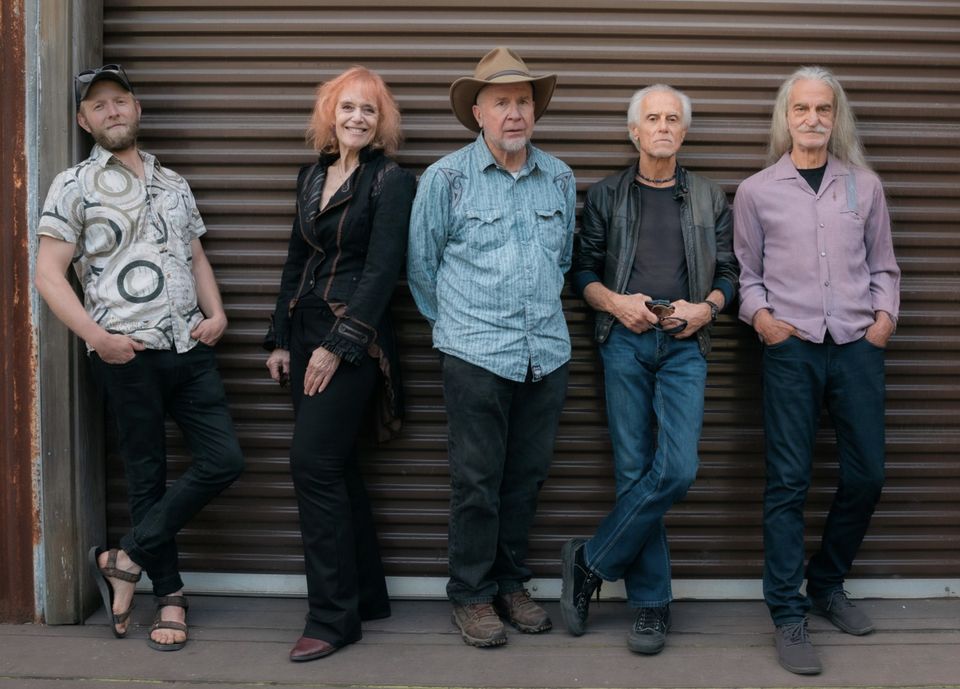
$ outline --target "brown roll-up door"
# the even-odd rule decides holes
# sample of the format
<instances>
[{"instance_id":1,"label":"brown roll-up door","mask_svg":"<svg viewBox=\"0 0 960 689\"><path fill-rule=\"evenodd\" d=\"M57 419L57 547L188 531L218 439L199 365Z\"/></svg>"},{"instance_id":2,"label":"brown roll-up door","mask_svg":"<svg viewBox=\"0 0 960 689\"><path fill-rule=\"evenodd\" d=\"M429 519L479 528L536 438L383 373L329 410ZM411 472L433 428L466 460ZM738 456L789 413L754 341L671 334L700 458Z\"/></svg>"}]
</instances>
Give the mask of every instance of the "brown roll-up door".
<instances>
[{"instance_id":1,"label":"brown roll-up door","mask_svg":"<svg viewBox=\"0 0 960 689\"><path fill-rule=\"evenodd\" d=\"M888 357L888 481L854 574L863 577L945 577L960 573L960 275L960 124L960 2L772 1L639 3L634 1L462 2L289 2L186 0L106 0L103 59L124 64L143 104L143 145L192 184L209 231L204 243L216 270L231 322L218 355L249 467L238 483L193 521L179 539L186 570L299 573L301 561L297 514L286 462L292 419L287 393L267 378L260 343L275 297L291 223L296 170L311 158L302 137L316 84L359 62L380 72L395 91L404 115L406 142L399 160L415 172L473 138L450 114L446 89L455 78L471 73L478 58L497 43L516 47L535 72L557 71L560 82L551 106L537 127L534 141L575 168L579 192L633 158L625 133L625 108L634 89L663 81L685 90L694 100L694 123L682 153L682 163L719 181L731 197L740 181L761 167L773 95L782 79L802 63L833 67L850 91L869 156L887 186L903 280L903 311ZM762 558L760 531L763 466L757 342L729 313L718 323L710 369L699 478L686 499L668 515L676 577L757 578ZM436 359L427 330L402 283L392 305L401 340L408 409L403 437L383 445L365 442L365 465L390 575L444 575L448 498L443 407ZM612 502L611 458L589 312L568 292L565 301L574 347L571 382L551 476L544 488L530 548L537 576L555 576L561 541L591 532ZM822 526L836 473L832 433L825 427L818 439L817 466L808 509L811 537ZM112 462L109 523L115 539L126 522L121 468ZM187 460L171 431L173 470L182 470Z\"/></svg>"}]
</instances>

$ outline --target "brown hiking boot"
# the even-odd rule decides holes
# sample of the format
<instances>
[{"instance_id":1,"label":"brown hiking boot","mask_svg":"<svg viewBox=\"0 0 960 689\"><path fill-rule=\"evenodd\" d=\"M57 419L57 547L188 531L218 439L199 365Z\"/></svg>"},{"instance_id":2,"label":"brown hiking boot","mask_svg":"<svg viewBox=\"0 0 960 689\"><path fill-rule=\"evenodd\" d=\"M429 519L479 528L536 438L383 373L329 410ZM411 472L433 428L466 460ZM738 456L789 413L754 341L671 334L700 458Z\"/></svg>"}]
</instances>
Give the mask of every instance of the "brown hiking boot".
<instances>
[{"instance_id":1,"label":"brown hiking boot","mask_svg":"<svg viewBox=\"0 0 960 689\"><path fill-rule=\"evenodd\" d=\"M463 641L469 645L479 647L492 647L506 644L507 638L503 625L493 607L490 603L475 603L477 604L453 605L452 621L460 629Z\"/></svg>"},{"instance_id":2,"label":"brown hiking boot","mask_svg":"<svg viewBox=\"0 0 960 689\"><path fill-rule=\"evenodd\" d=\"M552 622L544 609L530 598L529 594L524 588L513 592L497 595L493 604L500 616L507 619L515 628L522 632L529 633L538 633L547 631L552 628Z\"/></svg>"}]
</instances>

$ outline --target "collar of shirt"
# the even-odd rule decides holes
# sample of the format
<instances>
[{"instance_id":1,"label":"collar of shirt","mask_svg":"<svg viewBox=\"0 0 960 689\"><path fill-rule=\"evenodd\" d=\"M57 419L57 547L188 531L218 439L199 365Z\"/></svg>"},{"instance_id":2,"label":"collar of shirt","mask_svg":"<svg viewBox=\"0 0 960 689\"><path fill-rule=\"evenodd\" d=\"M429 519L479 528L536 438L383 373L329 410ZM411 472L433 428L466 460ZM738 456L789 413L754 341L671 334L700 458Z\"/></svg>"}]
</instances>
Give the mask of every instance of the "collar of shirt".
<instances>
[{"instance_id":1,"label":"collar of shirt","mask_svg":"<svg viewBox=\"0 0 960 689\"><path fill-rule=\"evenodd\" d=\"M818 197L826 192L836 177L847 177L850 173L849 168L838 159L828 153L827 165L819 191L815 193L804 180L790 156L791 152L787 151L774 166L774 177L777 181L796 180L800 187L810 194Z\"/></svg>"},{"instance_id":2,"label":"collar of shirt","mask_svg":"<svg viewBox=\"0 0 960 689\"><path fill-rule=\"evenodd\" d=\"M119 165L123 165L122 161L111 152L106 150L98 144L95 144L88 159L101 168L106 168L113 161ZM157 163L157 159L154 155L142 150L136 149L144 165L144 182L148 187L153 181L154 169Z\"/></svg>"},{"instance_id":3,"label":"collar of shirt","mask_svg":"<svg viewBox=\"0 0 960 689\"><path fill-rule=\"evenodd\" d=\"M491 152L484 139L482 130L477 138L473 147L473 163L479 172L484 173L492 166L508 174L513 174L501 166ZM542 167L539 159L540 151L527 142L526 149L526 158L524 164L517 174L517 178L532 174L535 169Z\"/></svg>"}]
</instances>

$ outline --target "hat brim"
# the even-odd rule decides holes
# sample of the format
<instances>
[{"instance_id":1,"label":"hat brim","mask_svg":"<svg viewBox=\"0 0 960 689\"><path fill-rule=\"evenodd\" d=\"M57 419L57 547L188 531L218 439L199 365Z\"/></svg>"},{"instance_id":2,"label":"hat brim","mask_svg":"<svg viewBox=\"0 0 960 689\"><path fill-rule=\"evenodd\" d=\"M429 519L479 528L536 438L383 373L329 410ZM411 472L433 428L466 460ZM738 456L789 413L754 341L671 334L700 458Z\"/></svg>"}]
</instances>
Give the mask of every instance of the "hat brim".
<instances>
[{"instance_id":1,"label":"hat brim","mask_svg":"<svg viewBox=\"0 0 960 689\"><path fill-rule=\"evenodd\" d=\"M550 102L556 85L557 75L552 74L535 77L525 77L521 75L505 75L489 81L481 80L471 77L464 77L457 80L450 87L450 99L452 110L459 121L466 127L475 132L480 132L480 127L473 114L472 108L476 101L477 95L482 88L490 85L520 83L531 83L533 89L534 107L534 121L538 120L546 110Z\"/></svg>"},{"instance_id":2,"label":"hat brim","mask_svg":"<svg viewBox=\"0 0 960 689\"><path fill-rule=\"evenodd\" d=\"M107 80L113 81L119 85L125 90L133 94L132 86L117 73L109 72L104 71L96 74L90 82L84 84L78 96L76 105L77 104L78 109L81 102L86 99L91 88L97 83Z\"/></svg>"}]
</instances>

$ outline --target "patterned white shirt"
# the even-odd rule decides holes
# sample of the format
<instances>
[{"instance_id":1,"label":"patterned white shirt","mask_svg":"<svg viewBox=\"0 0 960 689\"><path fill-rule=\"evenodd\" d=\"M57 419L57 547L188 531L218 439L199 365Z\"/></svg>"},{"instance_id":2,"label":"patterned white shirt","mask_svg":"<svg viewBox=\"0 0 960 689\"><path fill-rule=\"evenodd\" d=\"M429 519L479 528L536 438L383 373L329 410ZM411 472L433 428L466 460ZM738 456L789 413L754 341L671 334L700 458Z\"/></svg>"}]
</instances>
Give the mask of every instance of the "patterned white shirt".
<instances>
[{"instance_id":1,"label":"patterned white shirt","mask_svg":"<svg viewBox=\"0 0 960 689\"><path fill-rule=\"evenodd\" d=\"M143 343L148 349L172 349L178 352L188 351L197 343L189 334L204 317L198 306L192 266L191 242L206 232L189 185L181 176L159 164L153 155L140 151L146 177L144 181L107 151L96 144L87 160L57 175L49 189L37 232L76 245L73 264L83 288L85 308L92 318L108 332L127 335Z\"/></svg>"}]
</instances>

